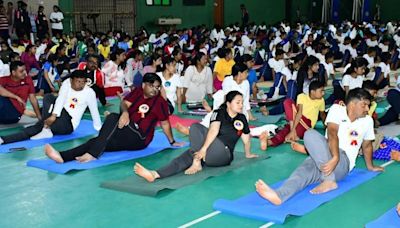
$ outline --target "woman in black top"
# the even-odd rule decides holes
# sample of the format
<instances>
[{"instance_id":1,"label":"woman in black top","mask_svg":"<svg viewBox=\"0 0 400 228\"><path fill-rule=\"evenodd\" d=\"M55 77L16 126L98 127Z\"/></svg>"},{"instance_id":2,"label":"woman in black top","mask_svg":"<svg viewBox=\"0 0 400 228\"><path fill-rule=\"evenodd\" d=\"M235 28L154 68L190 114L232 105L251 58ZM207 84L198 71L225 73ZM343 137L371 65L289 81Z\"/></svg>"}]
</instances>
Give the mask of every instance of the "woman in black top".
<instances>
[{"instance_id":1,"label":"woman in black top","mask_svg":"<svg viewBox=\"0 0 400 228\"><path fill-rule=\"evenodd\" d=\"M134 172L138 175L144 178L149 182L153 182L155 179L169 177L185 170L185 174L194 174L202 170L202 165L213 167L225 166L230 165L234 157L233 154L234 148L240 137L243 141L246 155L247 158L254 158L258 156L250 152L250 130L245 116L241 114L243 105L243 97L241 93L237 91L232 91L227 94L225 103L217 110L215 110L211 118L209 129L200 124L192 124L189 136L191 148L189 149L166 166L157 170L148 170L137 162L134 167Z\"/></svg>"}]
</instances>

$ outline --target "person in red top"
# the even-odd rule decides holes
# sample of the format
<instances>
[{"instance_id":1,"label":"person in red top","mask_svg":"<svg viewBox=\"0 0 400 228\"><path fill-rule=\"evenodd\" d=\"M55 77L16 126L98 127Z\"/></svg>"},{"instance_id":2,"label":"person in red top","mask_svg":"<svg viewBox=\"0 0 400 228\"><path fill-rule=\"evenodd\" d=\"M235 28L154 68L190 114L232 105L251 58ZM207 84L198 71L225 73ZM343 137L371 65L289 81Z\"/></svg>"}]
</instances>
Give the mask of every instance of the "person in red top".
<instances>
[{"instance_id":1,"label":"person in red top","mask_svg":"<svg viewBox=\"0 0 400 228\"><path fill-rule=\"evenodd\" d=\"M86 72L88 76L87 82L88 86L92 88L95 92L100 101L103 106L109 105L106 100L106 97L104 89L104 76L103 72L99 69L99 56L95 55L88 55L86 58L86 62L81 62L78 66L78 70L86 70Z\"/></svg>"},{"instance_id":2,"label":"person in red top","mask_svg":"<svg viewBox=\"0 0 400 228\"><path fill-rule=\"evenodd\" d=\"M36 52L37 49L35 45L34 45L31 44L26 47L25 52L21 54L21 60L25 65L27 73L32 77L37 75L39 71L41 68L38 61L37 61L35 56ZM33 74L31 71L34 67L36 70L35 74L34 72Z\"/></svg>"},{"instance_id":3,"label":"person in red top","mask_svg":"<svg viewBox=\"0 0 400 228\"><path fill-rule=\"evenodd\" d=\"M161 80L159 76L153 73L144 74L142 87L136 88L121 101L121 114L113 113L107 116L98 136L75 148L61 152L56 151L53 147L48 144L45 147L45 152L48 157L58 163L62 163L74 160L81 162L88 162L100 157L104 151L140 150L145 148L149 145L153 138L156 125L159 120L161 126L171 145L176 146L182 146L182 143L175 142L169 121L168 105L165 99L160 95L161 85Z\"/></svg>"},{"instance_id":4,"label":"person in red top","mask_svg":"<svg viewBox=\"0 0 400 228\"><path fill-rule=\"evenodd\" d=\"M28 77L26 72L24 63L18 61L11 62L10 66L11 76L1 77L0 80L0 124L10 124L17 123L20 119L23 114L26 107L26 102L28 97L33 107L36 115L39 120L41 115L40 112L38 102L35 96L35 89L31 77Z\"/></svg>"}]
</instances>

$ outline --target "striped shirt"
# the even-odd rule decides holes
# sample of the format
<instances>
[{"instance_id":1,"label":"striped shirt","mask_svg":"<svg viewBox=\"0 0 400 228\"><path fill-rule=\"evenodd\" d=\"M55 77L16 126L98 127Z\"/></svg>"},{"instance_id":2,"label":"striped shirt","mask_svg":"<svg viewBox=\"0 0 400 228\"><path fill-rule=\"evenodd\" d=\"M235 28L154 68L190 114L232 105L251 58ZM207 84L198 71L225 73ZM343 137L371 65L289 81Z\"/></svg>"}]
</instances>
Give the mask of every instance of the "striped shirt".
<instances>
[{"instance_id":1,"label":"striped shirt","mask_svg":"<svg viewBox=\"0 0 400 228\"><path fill-rule=\"evenodd\" d=\"M6 15L2 14L0 14L0 30L8 30L8 20Z\"/></svg>"}]
</instances>

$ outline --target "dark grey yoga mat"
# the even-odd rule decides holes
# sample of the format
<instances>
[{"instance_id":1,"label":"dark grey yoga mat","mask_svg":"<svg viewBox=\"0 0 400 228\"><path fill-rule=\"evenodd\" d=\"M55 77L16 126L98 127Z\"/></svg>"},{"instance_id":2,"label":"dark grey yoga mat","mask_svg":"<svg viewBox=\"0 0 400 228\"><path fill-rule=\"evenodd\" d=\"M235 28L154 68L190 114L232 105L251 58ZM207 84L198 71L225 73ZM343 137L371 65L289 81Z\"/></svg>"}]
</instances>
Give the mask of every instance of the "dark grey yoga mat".
<instances>
[{"instance_id":1,"label":"dark grey yoga mat","mask_svg":"<svg viewBox=\"0 0 400 228\"><path fill-rule=\"evenodd\" d=\"M34 124L39 121L38 120L37 118L33 118L23 115L18 123L10 124L0 124L0 130L9 129L20 127L26 127Z\"/></svg>"},{"instance_id":2,"label":"dark grey yoga mat","mask_svg":"<svg viewBox=\"0 0 400 228\"><path fill-rule=\"evenodd\" d=\"M229 166L219 167L203 167L202 171L194 175L185 175L183 172L174 176L169 177L164 179L159 179L152 183L148 183L147 181L133 173L132 175L124 179L120 180L112 180L101 183L101 187L113 190L148 196L155 196L161 191L166 189L173 190L177 189L193 184L200 182L211 177L219 176L237 168L248 165L255 162L267 159L270 157L265 154L259 155L259 158L249 159L245 158L244 153L240 152L236 152L234 161Z\"/></svg>"}]
</instances>

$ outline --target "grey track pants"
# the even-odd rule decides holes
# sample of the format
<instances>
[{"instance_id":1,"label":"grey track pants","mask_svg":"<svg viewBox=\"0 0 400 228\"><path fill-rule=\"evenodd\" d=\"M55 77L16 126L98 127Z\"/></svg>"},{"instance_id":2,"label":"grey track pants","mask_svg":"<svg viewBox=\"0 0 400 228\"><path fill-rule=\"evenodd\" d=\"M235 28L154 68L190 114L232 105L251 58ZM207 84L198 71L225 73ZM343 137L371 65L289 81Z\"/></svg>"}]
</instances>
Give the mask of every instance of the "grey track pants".
<instances>
[{"instance_id":1,"label":"grey track pants","mask_svg":"<svg viewBox=\"0 0 400 228\"><path fill-rule=\"evenodd\" d=\"M330 180L331 181L338 181L344 178L349 173L349 161L347 156L344 151L340 150L339 152L340 156L339 161L334 171L328 176L326 176L321 172L320 167L331 159L331 155L328 144L327 139L322 135L312 128L306 131L304 138L304 144L310 156L304 160L304 161L290 176L284 183L283 185L276 190L283 203L296 193L302 190L307 186L314 183Z\"/></svg>"}]
</instances>

